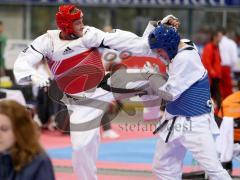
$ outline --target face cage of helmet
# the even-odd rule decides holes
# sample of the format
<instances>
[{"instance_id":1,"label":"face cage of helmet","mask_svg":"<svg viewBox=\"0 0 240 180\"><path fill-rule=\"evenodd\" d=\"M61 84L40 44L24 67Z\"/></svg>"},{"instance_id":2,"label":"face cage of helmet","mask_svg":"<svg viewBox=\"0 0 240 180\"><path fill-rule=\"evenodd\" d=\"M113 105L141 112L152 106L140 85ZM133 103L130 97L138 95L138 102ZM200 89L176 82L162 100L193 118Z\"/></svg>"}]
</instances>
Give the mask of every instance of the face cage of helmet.
<instances>
[{"instance_id":1,"label":"face cage of helmet","mask_svg":"<svg viewBox=\"0 0 240 180\"><path fill-rule=\"evenodd\" d=\"M152 49L153 52L156 53L158 58L167 66L171 61L171 60L168 55L166 51L164 49L160 48L155 48L157 49Z\"/></svg>"},{"instance_id":2,"label":"face cage of helmet","mask_svg":"<svg viewBox=\"0 0 240 180\"><path fill-rule=\"evenodd\" d=\"M75 39L83 36L84 25L83 20L83 15L78 19L76 19L72 21L72 27L73 33L71 34L69 34L63 31L61 32L63 40L64 39ZM78 8L74 8L71 12L71 14L74 14L79 12L80 10Z\"/></svg>"},{"instance_id":3,"label":"face cage of helmet","mask_svg":"<svg viewBox=\"0 0 240 180\"><path fill-rule=\"evenodd\" d=\"M74 20L72 24L74 33L74 35L78 37L82 37L83 35L84 24L83 23L83 17L79 18L81 19Z\"/></svg>"}]
</instances>

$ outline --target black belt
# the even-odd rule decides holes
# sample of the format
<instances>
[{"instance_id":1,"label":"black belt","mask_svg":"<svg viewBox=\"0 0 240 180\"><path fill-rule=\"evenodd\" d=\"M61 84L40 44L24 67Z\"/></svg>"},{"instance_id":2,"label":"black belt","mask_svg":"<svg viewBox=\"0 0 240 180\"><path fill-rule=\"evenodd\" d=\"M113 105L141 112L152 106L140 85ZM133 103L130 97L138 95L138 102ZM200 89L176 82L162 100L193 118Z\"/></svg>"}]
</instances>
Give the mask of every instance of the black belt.
<instances>
[{"instance_id":1,"label":"black belt","mask_svg":"<svg viewBox=\"0 0 240 180\"><path fill-rule=\"evenodd\" d=\"M171 134L173 130L174 126L177 116L174 117L172 122L168 133L166 138L165 143L167 143ZM153 133L154 135L159 132L162 128L166 126L169 121L170 120L166 120L161 124L159 124L161 125L157 127Z\"/></svg>"}]
</instances>

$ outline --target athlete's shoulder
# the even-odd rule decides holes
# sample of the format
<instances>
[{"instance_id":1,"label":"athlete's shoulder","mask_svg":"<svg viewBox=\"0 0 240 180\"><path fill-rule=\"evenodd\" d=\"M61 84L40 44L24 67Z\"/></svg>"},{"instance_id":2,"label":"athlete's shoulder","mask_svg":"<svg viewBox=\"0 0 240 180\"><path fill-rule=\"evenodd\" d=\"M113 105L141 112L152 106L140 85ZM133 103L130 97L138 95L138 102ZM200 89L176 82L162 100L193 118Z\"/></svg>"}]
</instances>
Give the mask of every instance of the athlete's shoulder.
<instances>
[{"instance_id":1,"label":"athlete's shoulder","mask_svg":"<svg viewBox=\"0 0 240 180\"><path fill-rule=\"evenodd\" d=\"M47 32L43 34L32 41L34 42L31 43L31 47L32 47L39 52L44 55L49 54L49 52L51 52L53 48L53 43L55 38L49 34L48 30Z\"/></svg>"},{"instance_id":2,"label":"athlete's shoulder","mask_svg":"<svg viewBox=\"0 0 240 180\"><path fill-rule=\"evenodd\" d=\"M92 47L99 47L103 40L105 36L105 33L102 31L94 27L89 26L85 26L83 32L83 38L81 38L82 41L85 46L89 48Z\"/></svg>"},{"instance_id":3,"label":"athlete's shoulder","mask_svg":"<svg viewBox=\"0 0 240 180\"><path fill-rule=\"evenodd\" d=\"M92 35L100 31L100 30L92 26L85 26L83 31L83 35L87 35L91 34Z\"/></svg>"},{"instance_id":4,"label":"athlete's shoulder","mask_svg":"<svg viewBox=\"0 0 240 180\"><path fill-rule=\"evenodd\" d=\"M180 61L184 63L189 63L187 62L194 60L195 58L195 60L200 58L199 54L198 53L192 46L188 45L184 46L186 47L180 49L174 59L176 61Z\"/></svg>"},{"instance_id":5,"label":"athlete's shoulder","mask_svg":"<svg viewBox=\"0 0 240 180\"><path fill-rule=\"evenodd\" d=\"M53 37L58 37L59 39L60 30L48 30L46 33L46 35Z\"/></svg>"}]
</instances>

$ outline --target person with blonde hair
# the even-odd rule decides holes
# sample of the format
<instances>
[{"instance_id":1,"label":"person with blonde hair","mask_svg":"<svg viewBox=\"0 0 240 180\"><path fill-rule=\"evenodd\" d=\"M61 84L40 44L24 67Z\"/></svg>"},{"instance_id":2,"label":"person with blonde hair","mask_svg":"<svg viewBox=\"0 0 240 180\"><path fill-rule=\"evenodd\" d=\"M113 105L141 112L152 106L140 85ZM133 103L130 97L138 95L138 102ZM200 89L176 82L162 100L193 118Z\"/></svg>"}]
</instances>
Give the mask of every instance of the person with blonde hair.
<instances>
[{"instance_id":1,"label":"person with blonde hair","mask_svg":"<svg viewBox=\"0 0 240 180\"><path fill-rule=\"evenodd\" d=\"M0 180L55 180L54 174L53 167L49 158L44 151L39 142L39 135L29 113L25 107L14 101L10 100L2 100L0 103Z\"/></svg>"}]
</instances>

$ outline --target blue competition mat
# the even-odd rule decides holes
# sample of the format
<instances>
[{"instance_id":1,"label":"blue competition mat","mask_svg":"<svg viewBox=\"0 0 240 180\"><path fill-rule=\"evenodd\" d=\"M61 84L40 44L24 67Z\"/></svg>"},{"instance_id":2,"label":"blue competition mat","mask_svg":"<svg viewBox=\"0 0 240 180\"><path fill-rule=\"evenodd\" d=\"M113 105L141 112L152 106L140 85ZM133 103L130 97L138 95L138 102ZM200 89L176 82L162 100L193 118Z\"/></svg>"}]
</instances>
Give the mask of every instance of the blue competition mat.
<instances>
[{"instance_id":1,"label":"blue competition mat","mask_svg":"<svg viewBox=\"0 0 240 180\"><path fill-rule=\"evenodd\" d=\"M127 140L114 142L102 143L100 146L100 148L98 160L103 161L112 162L133 163L144 163L151 164L153 157L157 140L157 138L144 138L146 139L134 140ZM65 147L67 148L51 149L47 151L51 158L56 159L71 159L72 152L72 148L70 147ZM193 160L191 153L188 152L185 157L184 161L184 165L193 165L197 163ZM234 160L233 164L234 168L240 168L240 163Z\"/></svg>"}]
</instances>

